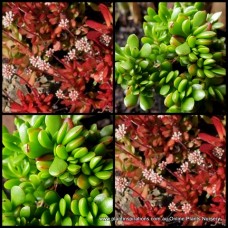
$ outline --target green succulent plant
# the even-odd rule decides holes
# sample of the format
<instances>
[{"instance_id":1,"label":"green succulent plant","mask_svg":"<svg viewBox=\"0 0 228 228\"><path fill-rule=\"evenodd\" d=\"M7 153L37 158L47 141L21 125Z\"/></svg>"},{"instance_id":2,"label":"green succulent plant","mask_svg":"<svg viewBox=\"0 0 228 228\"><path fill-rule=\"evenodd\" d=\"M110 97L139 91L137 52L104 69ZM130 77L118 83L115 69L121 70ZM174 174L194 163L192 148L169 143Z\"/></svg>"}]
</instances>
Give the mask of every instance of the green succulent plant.
<instances>
[{"instance_id":1,"label":"green succulent plant","mask_svg":"<svg viewBox=\"0 0 228 228\"><path fill-rule=\"evenodd\" d=\"M217 29L222 28L223 24L218 22L221 12L210 14L203 10L203 3L198 2L185 4L175 2L173 8L167 8L167 3L159 2L158 12L151 8L148 8L146 17L143 25L144 35L141 40L142 46L136 34L129 35L125 48L115 44L115 78L117 82L127 92L124 101L125 106L130 107L139 104L141 109L145 111L152 107L154 99L154 93L158 93L164 97L164 103L167 108L167 112L194 112L200 110L212 112L214 103L225 105L226 86L225 82L226 70L224 67L226 51L225 48L225 37L218 38Z\"/></svg>"},{"instance_id":2,"label":"green succulent plant","mask_svg":"<svg viewBox=\"0 0 228 228\"><path fill-rule=\"evenodd\" d=\"M112 147L113 133L113 125L106 125L100 130L95 122L87 129L82 123L82 115L65 116L55 115L33 115L33 116L21 118L15 118L16 131L10 134L6 127L2 127L3 143L2 163L3 169L4 186L2 193L3 225L8 226L19 225L17 226L30 225L73 225L77 226L90 225L112 225L109 218L113 212L113 183L112 179L113 171Z\"/></svg>"}]
</instances>

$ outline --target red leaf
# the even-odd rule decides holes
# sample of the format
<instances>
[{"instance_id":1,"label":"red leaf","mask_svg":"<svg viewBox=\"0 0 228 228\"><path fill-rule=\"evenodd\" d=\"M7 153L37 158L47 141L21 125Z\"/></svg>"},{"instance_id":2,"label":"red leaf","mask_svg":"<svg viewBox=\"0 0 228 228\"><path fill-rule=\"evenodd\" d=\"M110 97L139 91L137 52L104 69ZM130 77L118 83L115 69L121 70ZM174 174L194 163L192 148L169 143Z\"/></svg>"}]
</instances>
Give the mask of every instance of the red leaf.
<instances>
[{"instance_id":1,"label":"red leaf","mask_svg":"<svg viewBox=\"0 0 228 228\"><path fill-rule=\"evenodd\" d=\"M53 94L49 94L44 100L45 104L46 103L50 102L54 95Z\"/></svg>"},{"instance_id":2,"label":"red leaf","mask_svg":"<svg viewBox=\"0 0 228 228\"><path fill-rule=\"evenodd\" d=\"M101 4L100 3L99 8L105 20L107 26L110 27L113 22L113 18L107 6L103 4Z\"/></svg>"},{"instance_id":3,"label":"red leaf","mask_svg":"<svg viewBox=\"0 0 228 228\"><path fill-rule=\"evenodd\" d=\"M19 104L14 102L14 104L13 102L10 106L11 112L20 112L18 113L23 112L23 106L19 105Z\"/></svg>"},{"instance_id":4,"label":"red leaf","mask_svg":"<svg viewBox=\"0 0 228 228\"><path fill-rule=\"evenodd\" d=\"M96 22L92 20L87 20L86 23L89 27L101 33L105 34L109 33L107 26L100 23Z\"/></svg>"},{"instance_id":5,"label":"red leaf","mask_svg":"<svg viewBox=\"0 0 228 228\"><path fill-rule=\"evenodd\" d=\"M209 143L210 144L215 145L213 146L218 146L218 147L222 145L221 141L219 141L221 140L217 138L208 134L204 133L199 133L199 138Z\"/></svg>"},{"instance_id":6,"label":"red leaf","mask_svg":"<svg viewBox=\"0 0 228 228\"><path fill-rule=\"evenodd\" d=\"M214 116L211 118L211 119L219 135L220 140L223 140L224 138L225 135L226 137L226 132L224 127L223 124L222 124L220 119Z\"/></svg>"},{"instance_id":7,"label":"red leaf","mask_svg":"<svg viewBox=\"0 0 228 228\"><path fill-rule=\"evenodd\" d=\"M212 155L212 153L211 153L214 148L214 146L210 144L202 144L200 147L200 151L205 153L209 155Z\"/></svg>"}]
</instances>

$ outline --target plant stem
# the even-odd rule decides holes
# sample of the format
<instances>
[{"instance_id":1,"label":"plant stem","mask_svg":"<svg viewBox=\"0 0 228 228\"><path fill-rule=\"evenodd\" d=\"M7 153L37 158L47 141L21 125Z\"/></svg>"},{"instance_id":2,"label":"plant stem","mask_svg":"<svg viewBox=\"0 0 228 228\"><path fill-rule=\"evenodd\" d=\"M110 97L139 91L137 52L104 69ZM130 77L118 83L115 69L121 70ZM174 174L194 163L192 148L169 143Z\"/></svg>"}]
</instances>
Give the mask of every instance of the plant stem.
<instances>
[{"instance_id":1,"label":"plant stem","mask_svg":"<svg viewBox=\"0 0 228 228\"><path fill-rule=\"evenodd\" d=\"M125 153L137 160L140 164L141 168L146 168L146 167L143 163L139 158L132 154L123 147L123 146L116 143L116 145L119 149L124 150L124 154Z\"/></svg>"}]
</instances>

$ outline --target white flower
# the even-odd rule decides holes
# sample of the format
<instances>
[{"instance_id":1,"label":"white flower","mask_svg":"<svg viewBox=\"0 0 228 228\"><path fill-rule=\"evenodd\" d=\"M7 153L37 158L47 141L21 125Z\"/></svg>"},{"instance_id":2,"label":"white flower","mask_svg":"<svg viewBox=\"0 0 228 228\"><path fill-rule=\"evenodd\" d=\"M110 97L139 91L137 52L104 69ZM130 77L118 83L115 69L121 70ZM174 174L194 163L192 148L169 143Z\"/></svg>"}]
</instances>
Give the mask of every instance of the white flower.
<instances>
[{"instance_id":1,"label":"white flower","mask_svg":"<svg viewBox=\"0 0 228 228\"><path fill-rule=\"evenodd\" d=\"M181 208L184 213L187 214L191 211L191 205L189 203L185 203L181 206L183 207Z\"/></svg>"},{"instance_id":2,"label":"white flower","mask_svg":"<svg viewBox=\"0 0 228 228\"><path fill-rule=\"evenodd\" d=\"M88 40L86 36L84 37L83 37L80 39L75 41L75 46L77 50L83 52L83 51L87 53L90 53L91 55L92 51L92 47Z\"/></svg>"},{"instance_id":3,"label":"white flower","mask_svg":"<svg viewBox=\"0 0 228 228\"><path fill-rule=\"evenodd\" d=\"M221 159L225 151L223 151L225 150L219 147L215 147L213 150L213 155L219 158L220 159Z\"/></svg>"},{"instance_id":4,"label":"white flower","mask_svg":"<svg viewBox=\"0 0 228 228\"><path fill-rule=\"evenodd\" d=\"M73 49L69 51L68 54L69 59L72 60L76 57L76 51L77 50Z\"/></svg>"},{"instance_id":5,"label":"white flower","mask_svg":"<svg viewBox=\"0 0 228 228\"><path fill-rule=\"evenodd\" d=\"M32 69L28 68L25 68L25 74L27 75L31 75L32 73Z\"/></svg>"},{"instance_id":6,"label":"white flower","mask_svg":"<svg viewBox=\"0 0 228 228\"><path fill-rule=\"evenodd\" d=\"M118 129L115 129L115 136L117 140L118 141L119 141L123 140L124 136L125 136L127 127L126 128L125 124L121 124L123 125L118 125Z\"/></svg>"},{"instance_id":7,"label":"white flower","mask_svg":"<svg viewBox=\"0 0 228 228\"><path fill-rule=\"evenodd\" d=\"M47 56L49 58L52 56L55 50L51 48L50 48L45 52L45 56Z\"/></svg>"},{"instance_id":8,"label":"white flower","mask_svg":"<svg viewBox=\"0 0 228 228\"><path fill-rule=\"evenodd\" d=\"M189 168L189 164L190 163L186 162L182 164L180 168L180 172L183 173L187 172Z\"/></svg>"},{"instance_id":9,"label":"white flower","mask_svg":"<svg viewBox=\"0 0 228 228\"><path fill-rule=\"evenodd\" d=\"M71 90L69 94L69 98L73 101L76 101L78 97L79 94L78 93L76 90Z\"/></svg>"},{"instance_id":10,"label":"white flower","mask_svg":"<svg viewBox=\"0 0 228 228\"><path fill-rule=\"evenodd\" d=\"M126 185L127 187L129 183L125 177L120 177L116 176L115 179L115 187L116 191L121 192L119 193L123 193L123 190L124 192Z\"/></svg>"},{"instance_id":11,"label":"white flower","mask_svg":"<svg viewBox=\"0 0 228 228\"><path fill-rule=\"evenodd\" d=\"M174 132L171 138L172 139L176 141L179 141L181 139L182 133L178 131L179 132Z\"/></svg>"},{"instance_id":12,"label":"white flower","mask_svg":"<svg viewBox=\"0 0 228 228\"><path fill-rule=\"evenodd\" d=\"M167 162L163 161L161 163L160 162L158 166L160 170L164 170L167 164Z\"/></svg>"},{"instance_id":13,"label":"white flower","mask_svg":"<svg viewBox=\"0 0 228 228\"><path fill-rule=\"evenodd\" d=\"M9 64L2 64L2 73L3 77L4 77L8 79L10 79L16 72L16 70L14 66Z\"/></svg>"},{"instance_id":14,"label":"white flower","mask_svg":"<svg viewBox=\"0 0 228 228\"><path fill-rule=\"evenodd\" d=\"M30 63L35 67L42 71L47 70L45 71L49 70L50 66L50 64L41 59L42 58L38 56L36 57L32 56L31 58L30 56Z\"/></svg>"},{"instance_id":15,"label":"white flower","mask_svg":"<svg viewBox=\"0 0 228 228\"><path fill-rule=\"evenodd\" d=\"M138 180L137 186L138 184L139 188L143 188L145 185L145 184L141 179L139 182Z\"/></svg>"},{"instance_id":16,"label":"white flower","mask_svg":"<svg viewBox=\"0 0 228 228\"><path fill-rule=\"evenodd\" d=\"M174 202L173 202L171 203L170 203L168 207L170 211L177 211L178 210Z\"/></svg>"},{"instance_id":17,"label":"white flower","mask_svg":"<svg viewBox=\"0 0 228 228\"><path fill-rule=\"evenodd\" d=\"M3 16L3 20L2 21L3 25L5 28L9 27L12 23L14 19L13 20L14 15L12 11L8 11L10 12L6 12L6 16Z\"/></svg>"},{"instance_id":18,"label":"white flower","mask_svg":"<svg viewBox=\"0 0 228 228\"><path fill-rule=\"evenodd\" d=\"M63 29L67 29L68 28L69 20L67 19L61 19L60 24L59 22L59 26L63 28Z\"/></svg>"},{"instance_id":19,"label":"white flower","mask_svg":"<svg viewBox=\"0 0 228 228\"><path fill-rule=\"evenodd\" d=\"M148 169L144 169L142 172L142 173L145 178L145 179L149 180L154 183L157 184L161 183L163 179L162 176L154 172L154 170L152 169L146 170Z\"/></svg>"},{"instance_id":20,"label":"white flower","mask_svg":"<svg viewBox=\"0 0 228 228\"><path fill-rule=\"evenodd\" d=\"M202 155L200 154L200 150L198 149L188 155L188 159L192 164L196 164L200 165L204 163L204 159Z\"/></svg>"},{"instance_id":21,"label":"white flower","mask_svg":"<svg viewBox=\"0 0 228 228\"><path fill-rule=\"evenodd\" d=\"M58 90L57 90L55 94L57 98L62 99L66 98L65 97L65 95L64 95L62 90L60 89Z\"/></svg>"},{"instance_id":22,"label":"white flower","mask_svg":"<svg viewBox=\"0 0 228 228\"><path fill-rule=\"evenodd\" d=\"M108 47L110 43L112 38L109 36L105 34L102 34L99 39L101 43L105 44L104 45Z\"/></svg>"}]
</instances>

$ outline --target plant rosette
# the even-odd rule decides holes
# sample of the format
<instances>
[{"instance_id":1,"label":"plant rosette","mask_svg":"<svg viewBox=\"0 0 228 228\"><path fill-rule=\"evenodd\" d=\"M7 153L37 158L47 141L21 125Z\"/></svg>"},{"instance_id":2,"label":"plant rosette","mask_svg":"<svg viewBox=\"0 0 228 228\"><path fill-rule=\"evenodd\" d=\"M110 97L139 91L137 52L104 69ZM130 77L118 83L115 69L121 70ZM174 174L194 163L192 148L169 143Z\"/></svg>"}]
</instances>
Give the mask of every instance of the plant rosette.
<instances>
[{"instance_id":1,"label":"plant rosette","mask_svg":"<svg viewBox=\"0 0 228 228\"><path fill-rule=\"evenodd\" d=\"M112 186L113 164L112 153L113 129L113 125L107 125L99 130L97 123L86 124L85 120L82 115L34 115L29 117L25 116L15 117L15 123L17 130L10 134L5 126L2 127L3 135L3 169L4 187L2 192L3 196L3 225L11 226L16 225L73 225L77 226L88 225L111 225L110 220L102 220L103 216L109 218L113 212L113 190Z\"/></svg>"},{"instance_id":2,"label":"plant rosette","mask_svg":"<svg viewBox=\"0 0 228 228\"><path fill-rule=\"evenodd\" d=\"M124 100L125 107L131 107L139 104L141 109L145 111L151 108L154 102L154 93L158 93L164 97L164 103L167 108L167 112L187 112L191 113L200 110L212 112L214 104L225 105L226 88L225 79L226 74L225 63L226 50L225 41L225 37L219 37L217 30L223 27L222 23L218 22L221 12L210 14L203 10L203 3L174 3L173 8L167 8L167 3L161 2L158 6L158 12L149 7L143 25L144 37L141 38L142 46L135 33L129 36L125 47L119 47L117 43L115 45L115 80L127 91Z\"/></svg>"}]
</instances>

